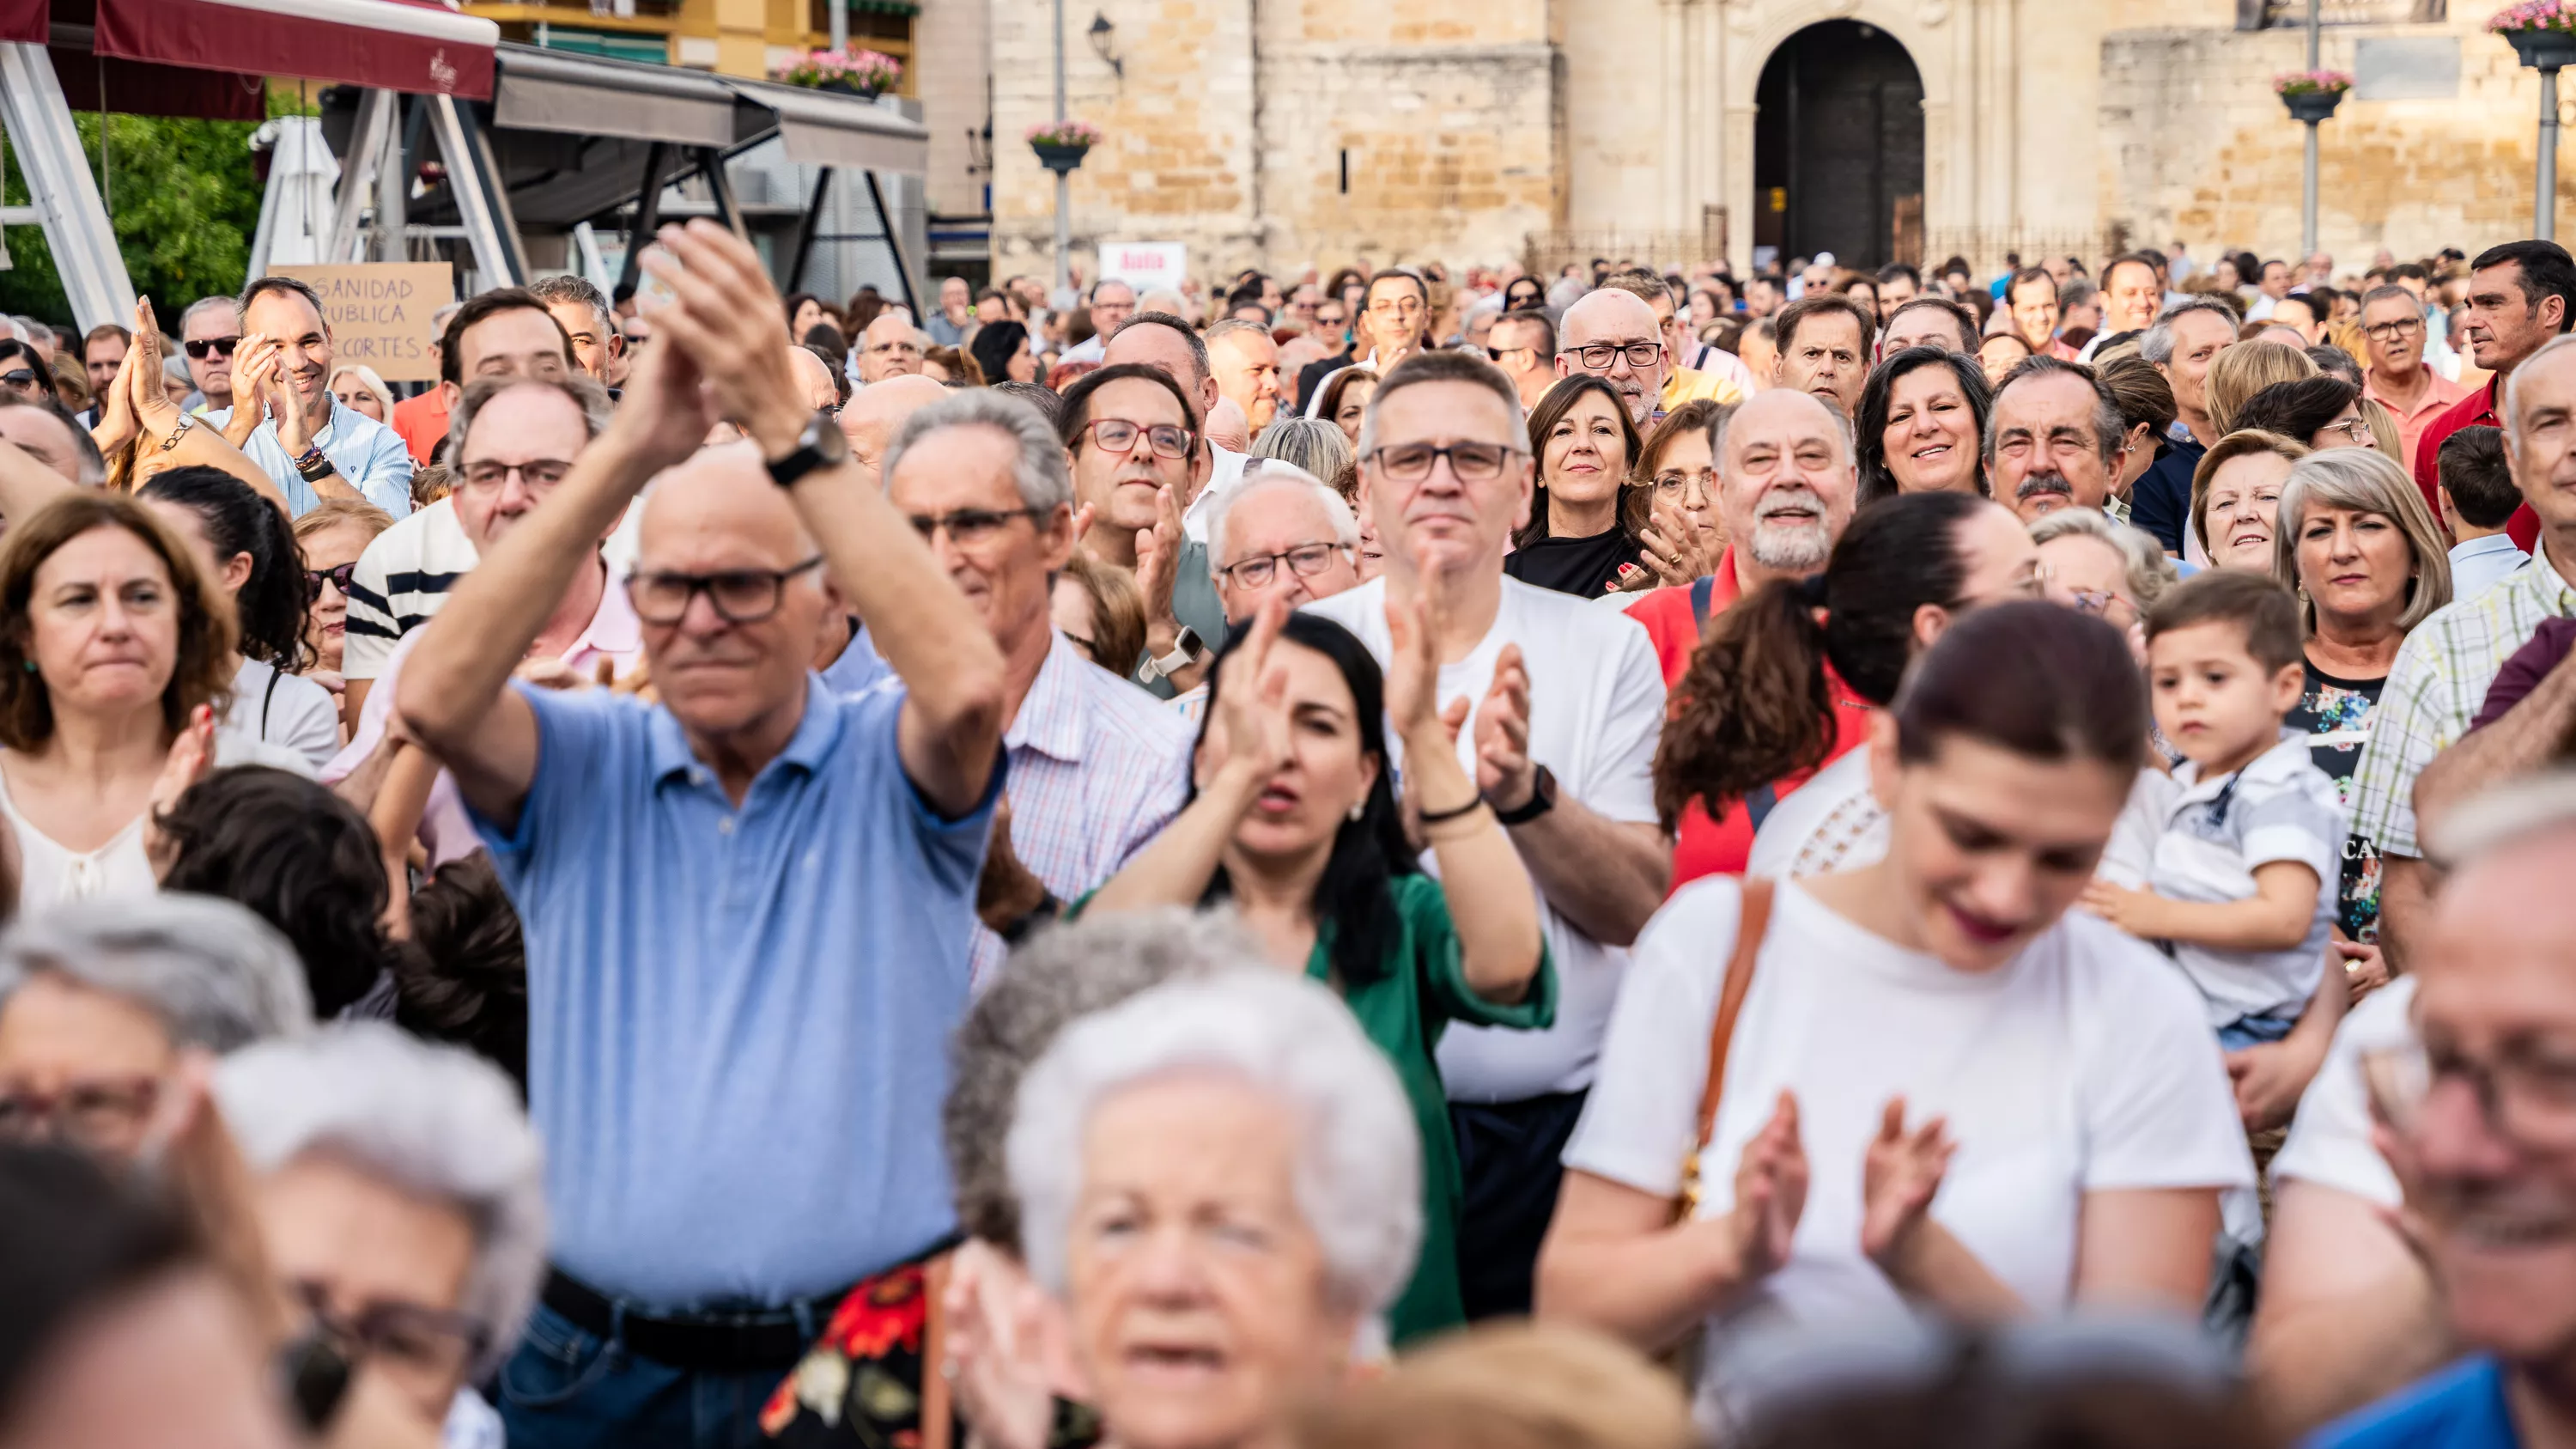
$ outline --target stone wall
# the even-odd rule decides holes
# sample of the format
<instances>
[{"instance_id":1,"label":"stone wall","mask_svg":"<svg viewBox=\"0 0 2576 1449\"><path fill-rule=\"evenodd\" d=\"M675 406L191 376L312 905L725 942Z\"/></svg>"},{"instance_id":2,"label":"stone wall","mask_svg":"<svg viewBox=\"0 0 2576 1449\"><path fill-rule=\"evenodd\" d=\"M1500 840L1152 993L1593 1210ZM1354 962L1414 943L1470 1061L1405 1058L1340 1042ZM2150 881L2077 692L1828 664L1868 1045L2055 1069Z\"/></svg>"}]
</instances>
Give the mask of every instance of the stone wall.
<instances>
[{"instance_id":1,"label":"stone wall","mask_svg":"<svg viewBox=\"0 0 2576 1449\"><path fill-rule=\"evenodd\" d=\"M2226 245L2286 257L2301 245L2303 127L2290 120L2270 88L2274 74L2304 68L2304 38L2295 29L2246 33L2212 29L2135 29L2106 35L2102 48L2101 207L2106 221L2127 226L2134 243L2162 245L2181 238L2203 259ZM2460 59L2458 95L2451 99L2363 100L2351 97L2319 129L2319 244L2345 267L2364 262L2381 246L2409 258L2453 244L2467 250L2530 234L2538 88L2537 74L2519 67L2509 46L2481 29L2487 6L2469 0L2446 26L2329 27L2320 58L2326 68L2353 71L2355 41L2378 36L2457 37ZM2576 201L2561 177L2558 231L2576 224Z\"/></svg>"}]
</instances>

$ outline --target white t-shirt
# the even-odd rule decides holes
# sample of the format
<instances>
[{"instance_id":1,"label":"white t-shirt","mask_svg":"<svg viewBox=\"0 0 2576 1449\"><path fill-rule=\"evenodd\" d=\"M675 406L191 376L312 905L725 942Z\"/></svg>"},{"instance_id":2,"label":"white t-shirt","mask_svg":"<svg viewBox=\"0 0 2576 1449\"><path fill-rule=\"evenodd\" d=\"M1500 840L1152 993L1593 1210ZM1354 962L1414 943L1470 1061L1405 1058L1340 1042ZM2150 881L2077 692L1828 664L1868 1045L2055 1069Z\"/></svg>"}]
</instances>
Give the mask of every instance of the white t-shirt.
<instances>
[{"instance_id":1,"label":"white t-shirt","mask_svg":"<svg viewBox=\"0 0 2576 1449\"><path fill-rule=\"evenodd\" d=\"M2365 1052L2402 1044L2408 1037L2417 977L2404 975L2355 1006L2339 1025L2327 1057L2303 1095L2285 1144L2270 1165L2275 1182L2295 1178L2345 1191L2374 1204L2395 1209L2401 1203L2400 1190L2393 1173L2372 1142L2372 1118L2359 1060Z\"/></svg>"},{"instance_id":2,"label":"white t-shirt","mask_svg":"<svg viewBox=\"0 0 2576 1449\"><path fill-rule=\"evenodd\" d=\"M1504 578L1495 625L1466 658L1440 668L1437 694L1444 705L1465 696L1479 712L1503 644L1518 644L1530 682L1529 755L1555 775L1561 794L1616 822L1655 822L1651 766L1665 711L1663 678L1646 633L1635 621L1581 599ZM1559 914L1541 893L1542 923L1560 987L1554 1027L1542 1032L1451 1026L1443 1035L1437 1058L1452 1100L1503 1103L1587 1086L1629 952L1596 942ZM1385 617L1386 583L1383 577L1306 607L1350 629L1383 665L1391 653ZM1473 775L1475 718L1472 714L1459 735L1459 758Z\"/></svg>"},{"instance_id":3,"label":"white t-shirt","mask_svg":"<svg viewBox=\"0 0 2576 1449\"><path fill-rule=\"evenodd\" d=\"M1714 1132L1702 1158L1702 1218L1730 1211L1736 1162L1784 1090L1796 1093L1811 1181L1788 1263L1711 1325L1702 1408L1734 1398L1722 1375L1729 1345L1771 1319L1817 1322L1902 1312L1903 1300L1860 1250L1862 1158L1889 1098L1905 1096L1910 1124L1938 1113L1958 1146L1931 1213L2039 1313L2063 1308L2072 1294L2081 1199L2096 1190L2251 1186L2254 1174L2220 1055L2189 985L2151 950L2091 917L2069 914L1996 971L1970 974L1897 946L1842 918L1791 881L1781 883L1735 1034ZM1724 876L1690 883L1651 920L1636 947L1581 1122L1564 1155L1565 1165L1661 1197L1677 1194L1707 1071L1710 1028L1739 922L1740 884Z\"/></svg>"},{"instance_id":4,"label":"white t-shirt","mask_svg":"<svg viewBox=\"0 0 2576 1449\"><path fill-rule=\"evenodd\" d=\"M220 728L295 752L308 763L307 775L327 764L340 749L338 700L325 689L303 676L280 674L271 664L244 658L234 681L232 702Z\"/></svg>"},{"instance_id":5,"label":"white t-shirt","mask_svg":"<svg viewBox=\"0 0 2576 1449\"><path fill-rule=\"evenodd\" d=\"M20 813L0 771L0 822L15 833L20 857L19 901L22 912L80 899L151 894L158 889L158 878L146 853L144 838L145 815L139 814L105 844L86 852L76 852L46 836ZM316 770L296 751L220 726L216 730L214 768L248 765L270 766L313 779Z\"/></svg>"}]
</instances>

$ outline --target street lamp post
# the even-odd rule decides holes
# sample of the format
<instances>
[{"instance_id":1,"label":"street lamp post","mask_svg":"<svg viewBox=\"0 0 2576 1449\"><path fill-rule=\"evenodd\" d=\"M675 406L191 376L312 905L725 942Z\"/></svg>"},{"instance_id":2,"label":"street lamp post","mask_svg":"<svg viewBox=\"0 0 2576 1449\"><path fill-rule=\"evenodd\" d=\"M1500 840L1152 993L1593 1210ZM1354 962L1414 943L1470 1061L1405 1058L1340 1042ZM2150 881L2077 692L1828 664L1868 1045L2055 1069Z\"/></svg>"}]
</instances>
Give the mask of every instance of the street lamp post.
<instances>
[{"instance_id":1,"label":"street lamp post","mask_svg":"<svg viewBox=\"0 0 2576 1449\"><path fill-rule=\"evenodd\" d=\"M2558 136L2558 82L2560 69L2576 62L2576 32L2554 28L2517 26L2500 31L2516 50L2522 65L2539 71L2541 79L2533 235L2541 239L2554 239L2556 163ZM2515 16L2510 10L2490 23L2503 23Z\"/></svg>"},{"instance_id":2,"label":"street lamp post","mask_svg":"<svg viewBox=\"0 0 2576 1449\"><path fill-rule=\"evenodd\" d=\"M1070 169L1051 168L1055 176L1054 257L1054 286L1059 292L1071 287L1069 210ZM1064 0L1053 0L1053 120L1060 129L1067 120L1064 21Z\"/></svg>"},{"instance_id":3,"label":"street lamp post","mask_svg":"<svg viewBox=\"0 0 2576 1449\"><path fill-rule=\"evenodd\" d=\"M2318 200L2319 184L2319 116L2305 119L2303 170L2303 259L2314 256L2319 248ZM2308 0L2306 19L2306 69L2312 74L2320 70L2320 0Z\"/></svg>"}]
</instances>

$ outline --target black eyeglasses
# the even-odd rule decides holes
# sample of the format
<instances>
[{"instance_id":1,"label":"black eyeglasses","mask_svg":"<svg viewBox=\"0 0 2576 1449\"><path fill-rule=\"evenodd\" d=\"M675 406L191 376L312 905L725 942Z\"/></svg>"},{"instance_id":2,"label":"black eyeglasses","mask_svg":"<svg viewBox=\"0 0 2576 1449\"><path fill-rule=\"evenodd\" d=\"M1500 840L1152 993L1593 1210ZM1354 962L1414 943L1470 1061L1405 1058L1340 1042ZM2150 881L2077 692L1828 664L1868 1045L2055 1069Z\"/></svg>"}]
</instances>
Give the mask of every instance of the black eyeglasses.
<instances>
[{"instance_id":1,"label":"black eyeglasses","mask_svg":"<svg viewBox=\"0 0 2576 1449\"><path fill-rule=\"evenodd\" d=\"M513 472L519 474L525 486L533 488L549 488L558 483L567 475L572 464L563 460L538 459L521 464L510 464L493 460L480 460L464 465L461 479L467 486L480 490L500 487Z\"/></svg>"},{"instance_id":2,"label":"black eyeglasses","mask_svg":"<svg viewBox=\"0 0 2576 1449\"><path fill-rule=\"evenodd\" d=\"M944 528L953 543L963 547L972 547L990 540L1014 519L1026 517L1036 522L1051 510L1024 508L1010 510L960 509L937 515L909 515L908 520L926 543Z\"/></svg>"},{"instance_id":3,"label":"black eyeglasses","mask_svg":"<svg viewBox=\"0 0 2576 1449\"><path fill-rule=\"evenodd\" d=\"M1387 480L1412 484L1428 477L1439 458L1448 457L1452 471L1461 482L1483 482L1499 476L1508 458L1525 454L1525 450L1495 443L1465 442L1442 447L1421 443L1380 447L1370 456Z\"/></svg>"},{"instance_id":4,"label":"black eyeglasses","mask_svg":"<svg viewBox=\"0 0 2576 1449\"><path fill-rule=\"evenodd\" d=\"M353 561L326 570L306 570L305 575L308 586L308 597L312 600L319 600L323 585L327 582L345 597L349 595L357 562Z\"/></svg>"},{"instance_id":5,"label":"black eyeglasses","mask_svg":"<svg viewBox=\"0 0 2576 1449\"><path fill-rule=\"evenodd\" d=\"M704 593L720 619L733 624L756 624L771 618L780 606L786 581L821 567L824 561L820 554L785 570L744 569L698 574L663 571L639 572L630 576L626 584L630 601L642 622L662 626L680 624L697 594Z\"/></svg>"},{"instance_id":6,"label":"black eyeglasses","mask_svg":"<svg viewBox=\"0 0 2576 1449\"><path fill-rule=\"evenodd\" d=\"M1317 542L1298 545L1285 551L1243 559L1218 570L1239 588L1256 589L1267 587L1275 576L1277 563L1284 561L1298 577L1314 577L1327 569L1336 553L1348 557L1351 551L1348 547L1334 543Z\"/></svg>"},{"instance_id":7,"label":"black eyeglasses","mask_svg":"<svg viewBox=\"0 0 2576 1449\"><path fill-rule=\"evenodd\" d=\"M1662 356L1664 348L1660 340L1655 342L1601 343L1566 349L1581 360L1583 367L1592 370L1607 370L1623 355L1632 368L1642 369L1652 367Z\"/></svg>"},{"instance_id":8,"label":"black eyeglasses","mask_svg":"<svg viewBox=\"0 0 2576 1449\"><path fill-rule=\"evenodd\" d=\"M229 358L234 354L242 339L238 336L221 338L189 340L182 344L184 352L192 359L203 360L211 354Z\"/></svg>"},{"instance_id":9,"label":"black eyeglasses","mask_svg":"<svg viewBox=\"0 0 2576 1449\"><path fill-rule=\"evenodd\" d=\"M1132 422L1116 419L1099 419L1090 423L1085 430L1100 449L1106 453L1122 454L1131 453L1141 432L1154 454L1169 459L1179 459L1188 455L1192 438L1189 429L1175 425L1154 425L1142 427Z\"/></svg>"},{"instance_id":10,"label":"black eyeglasses","mask_svg":"<svg viewBox=\"0 0 2576 1449\"><path fill-rule=\"evenodd\" d=\"M489 1329L472 1315L404 1301L375 1302L356 1315L342 1315L331 1307L329 1287L313 1280L290 1280L283 1285L327 1334L357 1351L351 1356L382 1367L406 1385L433 1388L449 1383L468 1369L489 1341Z\"/></svg>"}]
</instances>

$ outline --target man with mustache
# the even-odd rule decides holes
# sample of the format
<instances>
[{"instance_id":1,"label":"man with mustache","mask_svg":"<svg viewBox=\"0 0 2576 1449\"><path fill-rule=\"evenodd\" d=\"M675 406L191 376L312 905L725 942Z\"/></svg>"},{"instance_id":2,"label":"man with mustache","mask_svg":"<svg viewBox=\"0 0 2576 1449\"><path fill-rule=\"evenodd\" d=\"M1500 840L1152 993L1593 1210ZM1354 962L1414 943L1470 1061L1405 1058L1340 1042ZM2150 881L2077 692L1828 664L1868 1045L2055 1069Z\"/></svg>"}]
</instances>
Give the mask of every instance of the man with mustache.
<instances>
[{"instance_id":1,"label":"man with mustache","mask_svg":"<svg viewBox=\"0 0 2576 1449\"><path fill-rule=\"evenodd\" d=\"M1998 388L1988 418L1983 448L1995 496L2028 522L2066 507L2103 508L2124 442L2118 407L2089 366L2037 355L2017 365Z\"/></svg>"},{"instance_id":2,"label":"man with mustache","mask_svg":"<svg viewBox=\"0 0 2576 1449\"><path fill-rule=\"evenodd\" d=\"M1384 575L1306 607L1349 628L1383 663L1391 656L1387 607L1425 601L1440 666L1439 703L1458 722L1458 751L1538 884L1546 941L1561 984L1553 1027L1542 1032L1450 1027L1437 1053L1467 1176L1458 1252L1469 1317L1529 1311L1532 1267L1555 1203L1562 1150L1579 1116L1631 941L1664 896L1671 849L1655 821L1650 767L1664 712L1664 687L1646 637L1612 609L1506 578L1502 566L1513 529L1529 516L1535 472L1514 383L1485 360L1452 350L1411 355L1387 374L1368 405L1358 444L1364 497L1386 551ZM1618 340L1660 343L1644 302L1613 291L1582 299L1622 309Z\"/></svg>"},{"instance_id":3,"label":"man with mustache","mask_svg":"<svg viewBox=\"0 0 2576 1449\"><path fill-rule=\"evenodd\" d=\"M2434 844L2451 872L2421 929L2408 978L2416 984L2412 1028L2360 1060L2380 1126L2375 1134L2416 1228L2416 1248L2436 1283L2426 1334L2448 1333L2470 1356L2325 1429L2308 1442L2319 1449L2374 1449L2383 1445L2541 1445L2565 1442L2576 1421L2576 1094L2568 1090L2576 1043L2576 918L2564 885L2576 863L2576 776L2520 779L2434 823Z\"/></svg>"}]
</instances>

